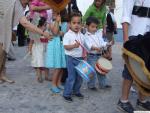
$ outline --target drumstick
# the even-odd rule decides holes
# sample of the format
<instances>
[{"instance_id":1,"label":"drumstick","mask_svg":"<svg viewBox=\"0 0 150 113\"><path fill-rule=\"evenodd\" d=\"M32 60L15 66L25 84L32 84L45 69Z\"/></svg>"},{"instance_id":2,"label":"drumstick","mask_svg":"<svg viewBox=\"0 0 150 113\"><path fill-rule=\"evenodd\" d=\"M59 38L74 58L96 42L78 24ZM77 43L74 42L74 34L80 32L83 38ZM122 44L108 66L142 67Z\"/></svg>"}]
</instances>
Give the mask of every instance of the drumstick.
<instances>
[{"instance_id":1,"label":"drumstick","mask_svg":"<svg viewBox=\"0 0 150 113\"><path fill-rule=\"evenodd\" d=\"M79 43L82 48L84 48L87 53L89 53L89 51L84 45L79 42L81 41L75 40L78 44Z\"/></svg>"}]
</instances>

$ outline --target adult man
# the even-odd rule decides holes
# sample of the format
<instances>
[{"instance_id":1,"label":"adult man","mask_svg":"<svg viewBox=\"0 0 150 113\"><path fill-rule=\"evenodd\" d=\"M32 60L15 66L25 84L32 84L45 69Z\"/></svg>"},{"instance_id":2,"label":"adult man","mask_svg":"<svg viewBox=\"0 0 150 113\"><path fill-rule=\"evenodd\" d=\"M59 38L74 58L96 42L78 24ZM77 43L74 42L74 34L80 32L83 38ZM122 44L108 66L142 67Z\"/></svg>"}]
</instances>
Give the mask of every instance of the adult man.
<instances>
[{"instance_id":1,"label":"adult man","mask_svg":"<svg viewBox=\"0 0 150 113\"><path fill-rule=\"evenodd\" d=\"M150 31L150 0L124 0L123 3L123 19L122 17L123 32L124 42L125 42L131 39L130 35L131 36L136 36L139 34L143 35L144 34L148 31ZM118 108L128 113L133 113L134 109L128 100L128 98L130 90L133 80L126 66L124 67L123 76L124 81L123 79L122 93L121 97L118 103ZM150 102L145 100L144 96L139 92L139 99L137 100L137 104L141 109L141 107L147 110L150 110Z\"/></svg>"},{"instance_id":2,"label":"adult man","mask_svg":"<svg viewBox=\"0 0 150 113\"><path fill-rule=\"evenodd\" d=\"M40 34L50 39L52 38L48 32L45 32L38 28L34 25L29 22L24 15L24 5L28 3L30 1L28 0L0 0L0 27L1 25L0 34L0 82L6 82L13 83L14 81L8 79L5 75L5 69L6 55L8 52L10 48L11 41L12 35L12 28L18 24L19 22L27 29L32 32Z\"/></svg>"}]
</instances>

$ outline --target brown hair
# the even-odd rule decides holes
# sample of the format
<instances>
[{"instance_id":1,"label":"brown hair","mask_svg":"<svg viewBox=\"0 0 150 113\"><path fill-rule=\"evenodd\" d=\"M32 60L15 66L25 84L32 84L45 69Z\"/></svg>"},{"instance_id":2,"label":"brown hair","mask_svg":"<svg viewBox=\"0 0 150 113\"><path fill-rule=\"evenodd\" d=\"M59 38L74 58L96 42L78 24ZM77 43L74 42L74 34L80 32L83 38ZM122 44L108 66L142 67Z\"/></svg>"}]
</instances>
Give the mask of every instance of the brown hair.
<instances>
[{"instance_id":1,"label":"brown hair","mask_svg":"<svg viewBox=\"0 0 150 113\"><path fill-rule=\"evenodd\" d=\"M106 2L106 0L102 0L102 2L101 6L103 6ZM95 2L98 0L94 0L94 5L95 3Z\"/></svg>"},{"instance_id":2,"label":"brown hair","mask_svg":"<svg viewBox=\"0 0 150 113\"><path fill-rule=\"evenodd\" d=\"M75 17L82 17L81 13L77 12L72 12L70 17L69 22L71 22L72 18Z\"/></svg>"}]
</instances>

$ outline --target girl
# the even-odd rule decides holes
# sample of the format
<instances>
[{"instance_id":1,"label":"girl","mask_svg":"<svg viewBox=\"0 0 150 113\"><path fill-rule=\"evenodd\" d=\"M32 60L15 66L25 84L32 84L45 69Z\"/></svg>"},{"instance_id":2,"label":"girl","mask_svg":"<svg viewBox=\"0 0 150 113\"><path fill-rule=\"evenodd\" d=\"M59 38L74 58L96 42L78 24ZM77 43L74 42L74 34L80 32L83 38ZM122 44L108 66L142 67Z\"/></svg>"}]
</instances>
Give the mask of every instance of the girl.
<instances>
[{"instance_id":1,"label":"girl","mask_svg":"<svg viewBox=\"0 0 150 113\"><path fill-rule=\"evenodd\" d=\"M62 45L61 41L60 36L63 36L63 34L64 33L60 32L60 28L59 23L60 25L61 19L60 14L55 12L54 10L53 13L53 21L50 25L49 23L49 28L53 35L54 35L53 40L48 42L46 54L46 59L45 66L48 68L54 68L52 79L52 84L51 91L54 93L59 93L60 91L61 88L62 90L61 80L63 72L62 68L66 68L66 64L64 50L62 46Z\"/></svg>"},{"instance_id":2,"label":"girl","mask_svg":"<svg viewBox=\"0 0 150 113\"><path fill-rule=\"evenodd\" d=\"M61 19L61 23L60 28L61 30L64 34L68 31L69 27L68 20L69 22L68 14L66 9L62 10L60 13ZM62 83L64 84L68 75L67 68L65 68L64 70L63 68L63 72ZM61 40L64 40L62 38L64 37L61 37ZM62 48L63 49L64 49L63 45ZM63 50L62 52L64 52Z\"/></svg>"},{"instance_id":3,"label":"girl","mask_svg":"<svg viewBox=\"0 0 150 113\"><path fill-rule=\"evenodd\" d=\"M29 45L29 52L30 50L32 54L32 58L31 65L35 68L37 77L37 81L41 83L42 81L43 83L42 76L42 71L46 72L45 73L45 77L46 77L48 76L46 70L42 67L44 67L44 61L45 49L45 45L44 43L46 43L46 38L45 38L42 36L36 35L36 37L32 40L31 41ZM46 29L46 19L44 17L40 17L39 21L38 22L38 27L43 31L47 30ZM42 38L39 38L40 37ZM45 39L45 42L44 41Z\"/></svg>"},{"instance_id":4,"label":"girl","mask_svg":"<svg viewBox=\"0 0 150 113\"><path fill-rule=\"evenodd\" d=\"M47 18L47 11L45 11L51 8L41 0L32 0L30 3L30 17L32 21L35 11L36 13L37 11L40 15L40 17L44 17Z\"/></svg>"}]
</instances>

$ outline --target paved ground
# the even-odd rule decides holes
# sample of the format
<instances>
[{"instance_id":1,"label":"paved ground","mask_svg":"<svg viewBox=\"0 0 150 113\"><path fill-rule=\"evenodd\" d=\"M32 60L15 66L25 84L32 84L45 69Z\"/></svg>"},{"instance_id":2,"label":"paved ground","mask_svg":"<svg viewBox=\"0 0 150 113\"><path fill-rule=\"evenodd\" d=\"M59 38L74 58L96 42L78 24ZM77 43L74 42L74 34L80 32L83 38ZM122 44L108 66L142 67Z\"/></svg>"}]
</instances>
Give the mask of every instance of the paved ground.
<instances>
[{"instance_id":1,"label":"paved ground","mask_svg":"<svg viewBox=\"0 0 150 113\"><path fill-rule=\"evenodd\" d=\"M82 91L85 96L85 100L80 100L76 98L74 98L74 102L72 103L66 103L63 99L61 95L52 95L52 94L49 89L49 85L50 83L45 81L41 84L36 82L35 78L35 74L34 71L30 66L29 59L24 61L18 60L23 58L26 53L26 47L20 47L22 48L15 47L16 49L17 60L13 62L7 62L7 73L11 79L15 80L17 82L14 84L7 84L9 83L0 84L0 113L119 113L116 109L116 104L120 96L121 88L121 73L123 65L123 62L121 56L121 43L116 43L116 44L113 49L113 69L109 74L108 76L113 88L110 90L104 91L106 90L98 90L97 92L93 92L87 89L86 84L86 83L83 84ZM133 104L135 105L135 101L137 97L137 94L133 93L131 93L130 97Z\"/></svg>"}]
</instances>

